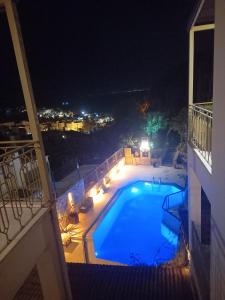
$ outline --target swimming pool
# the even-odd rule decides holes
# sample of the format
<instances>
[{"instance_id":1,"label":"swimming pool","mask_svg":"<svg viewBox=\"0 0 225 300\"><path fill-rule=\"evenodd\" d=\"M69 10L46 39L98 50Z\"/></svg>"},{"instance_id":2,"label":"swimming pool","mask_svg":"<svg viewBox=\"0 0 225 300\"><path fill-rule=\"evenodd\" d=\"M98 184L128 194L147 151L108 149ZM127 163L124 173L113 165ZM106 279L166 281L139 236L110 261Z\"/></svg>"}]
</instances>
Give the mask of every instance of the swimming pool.
<instances>
[{"instance_id":1,"label":"swimming pool","mask_svg":"<svg viewBox=\"0 0 225 300\"><path fill-rule=\"evenodd\" d=\"M101 260L114 262L129 265L145 264L146 265L158 265L167 262L175 257L179 244L178 238L180 226L180 221L165 211L162 207L166 195L174 194L176 197L171 198L170 206L177 206L182 203L183 199L182 193L177 193L182 190L177 186L169 184L157 184L141 181L132 184L120 190L115 200L95 229L92 235L94 252L96 258Z\"/></svg>"}]
</instances>

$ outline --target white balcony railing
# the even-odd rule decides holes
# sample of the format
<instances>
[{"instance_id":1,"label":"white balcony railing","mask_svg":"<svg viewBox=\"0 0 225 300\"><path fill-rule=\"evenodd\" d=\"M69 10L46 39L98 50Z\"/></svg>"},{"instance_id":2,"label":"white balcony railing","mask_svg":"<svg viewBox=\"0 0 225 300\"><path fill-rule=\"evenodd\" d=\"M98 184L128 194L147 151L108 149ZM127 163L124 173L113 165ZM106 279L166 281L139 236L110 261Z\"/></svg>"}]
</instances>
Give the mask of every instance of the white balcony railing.
<instances>
[{"instance_id":1,"label":"white balcony railing","mask_svg":"<svg viewBox=\"0 0 225 300\"><path fill-rule=\"evenodd\" d=\"M36 158L36 153L39 144L27 141L22 142L6 143L0 143L0 253L12 241L39 211L46 204L44 200L39 170Z\"/></svg>"},{"instance_id":2,"label":"white balcony railing","mask_svg":"<svg viewBox=\"0 0 225 300\"><path fill-rule=\"evenodd\" d=\"M212 129L213 116L212 111L212 102L206 102L204 103L198 103L189 106L189 143L197 150L210 166L212 166Z\"/></svg>"},{"instance_id":3,"label":"white balcony railing","mask_svg":"<svg viewBox=\"0 0 225 300\"><path fill-rule=\"evenodd\" d=\"M123 148L121 148L114 153L96 168L88 173L84 178L84 184L86 192L88 190L100 180L102 180L105 175L122 159L124 155Z\"/></svg>"}]
</instances>

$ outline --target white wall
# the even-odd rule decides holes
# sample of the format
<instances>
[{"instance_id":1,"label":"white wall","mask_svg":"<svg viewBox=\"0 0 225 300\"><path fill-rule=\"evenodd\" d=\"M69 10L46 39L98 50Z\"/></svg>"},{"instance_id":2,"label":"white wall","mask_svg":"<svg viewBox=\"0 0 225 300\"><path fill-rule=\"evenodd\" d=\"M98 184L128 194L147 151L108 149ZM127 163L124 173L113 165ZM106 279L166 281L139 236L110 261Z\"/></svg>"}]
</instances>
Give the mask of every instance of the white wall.
<instances>
[{"instance_id":1,"label":"white wall","mask_svg":"<svg viewBox=\"0 0 225 300\"><path fill-rule=\"evenodd\" d=\"M197 230L198 230L199 238L201 237L201 185L196 175L191 167L189 165L188 172L188 191L189 199L188 203L189 217L189 244L191 251L192 249L192 241L191 237L192 229L191 231L192 222L194 222Z\"/></svg>"},{"instance_id":2,"label":"white wall","mask_svg":"<svg viewBox=\"0 0 225 300\"><path fill-rule=\"evenodd\" d=\"M55 210L42 209L11 243L0 255L0 299L11 300L27 278L32 269L37 266L42 288L44 299L53 299L57 300L70 299L70 288L68 285L66 270L64 266L63 254L57 239L58 234L56 234L57 229L54 225L55 219Z\"/></svg>"},{"instance_id":3,"label":"white wall","mask_svg":"<svg viewBox=\"0 0 225 300\"><path fill-rule=\"evenodd\" d=\"M215 15L215 29L214 52L214 74L213 117L213 145L212 152L213 170L212 183L214 192L211 209L212 215L212 232L211 255L211 299L219 300L225 299L225 0L216 0Z\"/></svg>"},{"instance_id":4,"label":"white wall","mask_svg":"<svg viewBox=\"0 0 225 300\"><path fill-rule=\"evenodd\" d=\"M213 147L212 151L213 167L213 184L215 193L213 201L212 214L217 221L218 226L224 239L225 239L225 0L216 0L216 21L214 59L214 89L213 102L214 100L213 109Z\"/></svg>"},{"instance_id":5,"label":"white wall","mask_svg":"<svg viewBox=\"0 0 225 300\"><path fill-rule=\"evenodd\" d=\"M214 191L212 183L212 175L205 166L203 161L202 161L194 150L188 145L188 168L192 168L200 182L203 189L207 195L207 198L208 196L210 203L213 198L214 194Z\"/></svg>"}]
</instances>

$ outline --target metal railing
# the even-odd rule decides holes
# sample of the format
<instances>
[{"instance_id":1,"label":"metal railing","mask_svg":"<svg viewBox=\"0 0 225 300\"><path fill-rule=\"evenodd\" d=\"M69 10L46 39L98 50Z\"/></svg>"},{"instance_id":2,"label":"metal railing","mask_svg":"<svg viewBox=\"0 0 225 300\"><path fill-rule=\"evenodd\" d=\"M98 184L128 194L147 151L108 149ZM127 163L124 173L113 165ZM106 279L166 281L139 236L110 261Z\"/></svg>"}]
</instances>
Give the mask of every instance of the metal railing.
<instances>
[{"instance_id":1,"label":"metal railing","mask_svg":"<svg viewBox=\"0 0 225 300\"><path fill-rule=\"evenodd\" d=\"M194 105L201 107L207 110L212 112L213 108L213 104L212 100L210 100L206 102L202 102L194 103Z\"/></svg>"},{"instance_id":2,"label":"metal railing","mask_svg":"<svg viewBox=\"0 0 225 300\"><path fill-rule=\"evenodd\" d=\"M7 246L39 211L46 204L44 200L43 192L38 165L36 157L36 152L38 148L38 143L27 141L23 141L21 142L1 142L0 145L0 252Z\"/></svg>"},{"instance_id":3,"label":"metal railing","mask_svg":"<svg viewBox=\"0 0 225 300\"><path fill-rule=\"evenodd\" d=\"M212 165L211 152L212 154L212 127L213 117L212 108L212 104L211 102L208 102L204 103L199 103L192 105L189 106L189 141L192 146L198 150L210 166Z\"/></svg>"},{"instance_id":4,"label":"metal railing","mask_svg":"<svg viewBox=\"0 0 225 300\"><path fill-rule=\"evenodd\" d=\"M164 215L163 217L164 221L167 220L167 224L171 230L178 233L179 247L179 249L177 253L184 251L187 253L187 245L188 243L183 226L182 221L178 212L178 206L179 206L184 203L186 197L185 197L187 186L186 182L184 188L183 188L179 191L165 196L163 201L162 208L164 211ZM187 263L186 258L185 256L182 261L182 265Z\"/></svg>"},{"instance_id":5,"label":"metal railing","mask_svg":"<svg viewBox=\"0 0 225 300\"><path fill-rule=\"evenodd\" d=\"M168 211L173 208L183 203L184 201L184 197L186 190L186 186L180 190L176 192L165 196L162 207L163 209ZM182 199L180 202L180 198L182 197Z\"/></svg>"},{"instance_id":6,"label":"metal railing","mask_svg":"<svg viewBox=\"0 0 225 300\"><path fill-rule=\"evenodd\" d=\"M106 174L124 157L123 148L121 148L112 155L102 163L96 168L88 173L84 178L84 184L86 192L88 190L97 183L98 183L99 180L103 179Z\"/></svg>"}]
</instances>

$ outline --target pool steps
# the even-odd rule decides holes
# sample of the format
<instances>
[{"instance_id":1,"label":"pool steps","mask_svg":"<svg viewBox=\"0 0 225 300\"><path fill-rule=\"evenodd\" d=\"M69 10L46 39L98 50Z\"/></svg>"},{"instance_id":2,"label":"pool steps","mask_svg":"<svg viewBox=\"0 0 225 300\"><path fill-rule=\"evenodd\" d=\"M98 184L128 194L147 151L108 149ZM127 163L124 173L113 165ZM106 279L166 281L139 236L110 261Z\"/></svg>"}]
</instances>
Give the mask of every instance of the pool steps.
<instances>
[{"instance_id":1,"label":"pool steps","mask_svg":"<svg viewBox=\"0 0 225 300\"><path fill-rule=\"evenodd\" d=\"M158 182L154 176L152 178L152 183L154 184L159 183L157 184L161 185L162 181L161 177L158 178Z\"/></svg>"}]
</instances>

